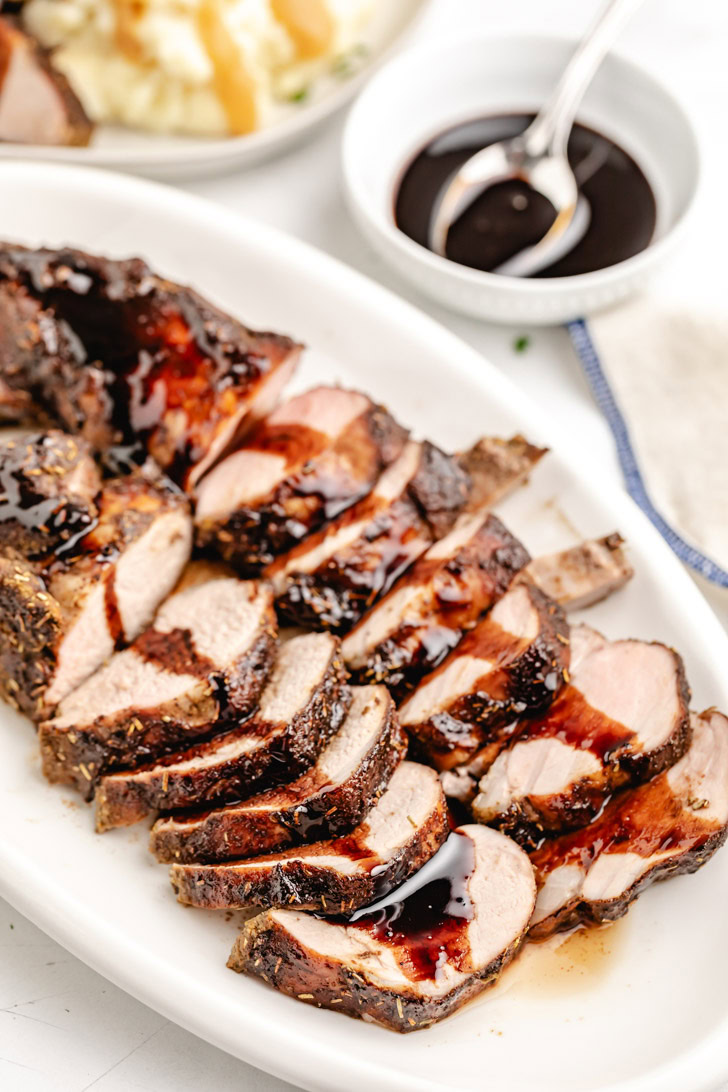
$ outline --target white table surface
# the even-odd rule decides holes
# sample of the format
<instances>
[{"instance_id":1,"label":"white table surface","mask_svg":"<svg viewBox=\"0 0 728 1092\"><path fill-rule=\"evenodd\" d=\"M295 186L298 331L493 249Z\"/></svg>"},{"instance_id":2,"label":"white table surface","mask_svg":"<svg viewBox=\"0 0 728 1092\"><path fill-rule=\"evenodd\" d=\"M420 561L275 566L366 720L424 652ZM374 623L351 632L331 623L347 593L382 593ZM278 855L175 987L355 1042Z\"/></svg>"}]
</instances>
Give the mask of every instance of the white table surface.
<instances>
[{"instance_id":1,"label":"white table surface","mask_svg":"<svg viewBox=\"0 0 728 1092\"><path fill-rule=\"evenodd\" d=\"M86 967L0 899L0 1088L5 1092L235 1092L282 1092L293 1087L239 1062L154 1013ZM342 119L338 118L303 146L246 173L190 184L186 188L302 237L422 305L491 360L540 402L558 424L588 445L617 480L619 473L609 432L594 405L563 330L533 330L527 351L515 354L512 341L523 330L485 325L456 316L418 298L370 252L349 220L340 196L338 156ZM707 144L711 131L724 137L728 104L728 7L718 0L647 0L620 42L620 50L662 77L691 111L703 139L705 177L689 249L679 256L669 276L679 277L683 268L700 277L707 294L725 293L724 255L728 252L728 230L724 210L715 217L713 207L724 194L728 172L726 147ZM472 26L579 34L596 5L593 0L516 0L498 4L484 0L434 0L416 36L424 38ZM707 596L728 627L728 597L711 590Z\"/></svg>"}]
</instances>

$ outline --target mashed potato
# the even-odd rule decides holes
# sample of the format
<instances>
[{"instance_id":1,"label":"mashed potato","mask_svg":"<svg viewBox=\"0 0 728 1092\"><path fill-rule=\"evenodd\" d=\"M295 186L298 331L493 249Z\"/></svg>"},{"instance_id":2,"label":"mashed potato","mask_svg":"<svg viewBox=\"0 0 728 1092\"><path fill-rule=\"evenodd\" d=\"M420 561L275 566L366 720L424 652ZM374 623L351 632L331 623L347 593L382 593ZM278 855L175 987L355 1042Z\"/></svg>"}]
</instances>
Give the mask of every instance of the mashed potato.
<instances>
[{"instance_id":1,"label":"mashed potato","mask_svg":"<svg viewBox=\"0 0 728 1092\"><path fill-rule=\"evenodd\" d=\"M249 132L270 123L280 102L303 99L314 81L338 66L356 47L377 0L29 0L23 9L26 28L53 52L54 64L67 76L92 120L166 132L192 133L216 136Z\"/></svg>"}]
</instances>

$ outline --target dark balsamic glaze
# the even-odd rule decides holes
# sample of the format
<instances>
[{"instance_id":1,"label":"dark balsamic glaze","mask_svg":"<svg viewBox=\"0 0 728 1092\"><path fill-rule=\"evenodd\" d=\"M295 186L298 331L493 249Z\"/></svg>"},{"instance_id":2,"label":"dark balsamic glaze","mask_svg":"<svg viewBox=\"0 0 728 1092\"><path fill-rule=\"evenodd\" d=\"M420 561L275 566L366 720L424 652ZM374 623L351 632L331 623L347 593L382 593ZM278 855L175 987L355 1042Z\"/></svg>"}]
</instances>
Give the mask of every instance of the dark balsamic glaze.
<instances>
[{"instance_id":1,"label":"dark balsamic glaze","mask_svg":"<svg viewBox=\"0 0 728 1092\"><path fill-rule=\"evenodd\" d=\"M117 597L115 583L115 573L113 569L108 571L105 578L104 595L105 612L108 630L113 642L115 650L120 650L126 643L124 629Z\"/></svg>"},{"instance_id":2,"label":"dark balsamic glaze","mask_svg":"<svg viewBox=\"0 0 728 1092\"><path fill-rule=\"evenodd\" d=\"M646 858L657 853L677 850L683 852L700 847L721 825L714 820L705 818L703 810L708 802L700 799L687 800L675 794L670 785L667 774L663 773L653 780L638 787L624 789L608 802L597 819L581 830L543 841L530 857L538 876L544 876L562 865L577 863L586 868L602 853L617 849L621 852L630 852Z\"/></svg>"},{"instance_id":3,"label":"dark balsamic glaze","mask_svg":"<svg viewBox=\"0 0 728 1092\"><path fill-rule=\"evenodd\" d=\"M413 612L405 612L404 622L378 647L384 661L387 685L396 688L397 697L403 698L420 677L438 667L459 642L464 632L471 629L492 606L497 597L505 592L515 572L527 562L528 556L521 547L504 549L503 538L485 522L467 542L450 558L420 557L400 580L398 588L415 587L420 589Z\"/></svg>"},{"instance_id":4,"label":"dark balsamic glaze","mask_svg":"<svg viewBox=\"0 0 728 1092\"><path fill-rule=\"evenodd\" d=\"M316 602L316 615L327 625L342 629L356 622L378 597L387 593L399 578L431 543L432 533L413 500L405 492L390 503L374 492L341 514L333 528L337 532L352 523L362 522L362 530L357 538L325 561L312 573L297 574L294 557L298 554L304 556L316 545L325 541L332 530L331 524L310 536L288 554L272 564L267 571L270 577L287 565L293 581L285 596L278 604L285 614L287 597L296 604L296 618L300 617L298 580L304 588L304 598ZM309 585L314 589L312 594L308 592Z\"/></svg>"},{"instance_id":5,"label":"dark balsamic glaze","mask_svg":"<svg viewBox=\"0 0 728 1092\"><path fill-rule=\"evenodd\" d=\"M644 250L652 239L656 221L656 199L644 174L635 161L617 144L592 129L576 124L569 139L568 156L581 191L591 207L591 221L585 235L570 252L534 276L541 277L569 276L609 267ZM555 218L552 204L521 180L513 179L490 187L452 224L445 254L454 262L489 272L544 236ZM532 115L510 114L483 118L456 125L432 140L406 168L395 197L395 222L402 231L420 245L427 247L432 210L439 194L453 173L473 154L494 142L521 134L532 119Z\"/></svg>"},{"instance_id":6,"label":"dark balsamic glaze","mask_svg":"<svg viewBox=\"0 0 728 1092\"><path fill-rule=\"evenodd\" d=\"M523 726L528 740L543 737L555 738L577 749L591 751L606 765L634 739L634 732L624 725L613 720L604 713L590 706L578 689L569 683L559 694L544 717L534 721L525 722Z\"/></svg>"},{"instance_id":7,"label":"dark balsamic glaze","mask_svg":"<svg viewBox=\"0 0 728 1092\"><path fill-rule=\"evenodd\" d=\"M90 506L56 493L49 494L42 486L54 471L43 469L40 450L35 464L29 462L28 457L34 446L19 439L13 447L7 445L0 463L0 523L16 524L32 534L28 536L26 554L32 560L43 557L51 551L57 556L73 552L80 541L96 524L96 518ZM38 549L34 549L34 532L38 532Z\"/></svg>"},{"instance_id":8,"label":"dark balsamic glaze","mask_svg":"<svg viewBox=\"0 0 728 1092\"><path fill-rule=\"evenodd\" d=\"M270 361L260 353L238 349L225 335L237 336L236 329L223 327L183 290L171 292L140 263L96 263L73 251L27 251L9 248L6 255L12 272L34 292L43 307L51 311L64 333L70 353L78 364L103 362L103 390L99 392L106 424L112 427L119 442L153 438L170 413L184 420L184 428L175 428L175 447L169 451L170 436L165 429L161 449L154 452L177 482L183 480L186 470L205 455L205 440L218 418L231 410L218 407L220 395L225 393L235 406L235 386L243 379L257 380L269 370Z\"/></svg>"},{"instance_id":9,"label":"dark balsamic glaze","mask_svg":"<svg viewBox=\"0 0 728 1092\"><path fill-rule=\"evenodd\" d=\"M528 646L528 640L517 637L503 628L488 615L468 632L453 652L452 657L466 656L487 661L490 667L470 689L469 693L456 700L451 707L451 713L446 711L433 715L432 720L441 739L455 746L461 746L472 740L472 745L484 735L483 727L473 723L473 710L478 706L484 718L488 710L510 703L513 683L508 667ZM446 671L451 659L447 659L437 669L441 672ZM460 708L464 703L467 710L462 721L458 716Z\"/></svg>"},{"instance_id":10,"label":"dark balsamic glaze","mask_svg":"<svg viewBox=\"0 0 728 1092\"><path fill-rule=\"evenodd\" d=\"M142 444L139 441L127 444L117 444L102 452L99 459L105 477L117 477L130 475L138 471L146 462L148 455ZM171 480L168 486L172 487Z\"/></svg>"},{"instance_id":11,"label":"dark balsamic glaze","mask_svg":"<svg viewBox=\"0 0 728 1092\"><path fill-rule=\"evenodd\" d=\"M321 523L335 518L367 494L382 467L378 449L372 438L369 423L369 414L365 413L349 424L346 435L338 438L332 451L331 437L315 428L290 422L270 425L264 422L245 443L245 448L283 457L288 477L283 491L299 498L299 518L286 518L286 529L293 540L302 538Z\"/></svg>"},{"instance_id":12,"label":"dark balsamic glaze","mask_svg":"<svg viewBox=\"0 0 728 1092\"><path fill-rule=\"evenodd\" d=\"M475 868L475 849L472 840L465 834L453 830L438 852L409 880L368 907L363 908L347 919L340 919L342 924L364 931L381 943L395 947L409 977L415 980L436 979L441 966L446 963L462 968L469 955L468 925L475 914L468 890L468 882Z\"/></svg>"}]
</instances>

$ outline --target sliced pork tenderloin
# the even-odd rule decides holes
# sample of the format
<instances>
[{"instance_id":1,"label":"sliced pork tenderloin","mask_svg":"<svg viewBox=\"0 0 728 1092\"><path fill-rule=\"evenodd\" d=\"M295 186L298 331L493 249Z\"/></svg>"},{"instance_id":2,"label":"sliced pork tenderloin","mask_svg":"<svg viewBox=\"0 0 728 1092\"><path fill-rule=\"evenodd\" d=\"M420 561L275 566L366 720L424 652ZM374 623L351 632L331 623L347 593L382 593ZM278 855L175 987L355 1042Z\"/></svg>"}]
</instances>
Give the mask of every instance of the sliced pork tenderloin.
<instances>
[{"instance_id":1,"label":"sliced pork tenderloin","mask_svg":"<svg viewBox=\"0 0 728 1092\"><path fill-rule=\"evenodd\" d=\"M86 114L80 101L63 75L54 68L49 54L29 35L21 27L16 19L0 15L0 141L39 145L88 145L93 132L93 126Z\"/></svg>"},{"instance_id":2,"label":"sliced pork tenderloin","mask_svg":"<svg viewBox=\"0 0 728 1092\"><path fill-rule=\"evenodd\" d=\"M398 578L455 519L467 496L470 482L453 457L447 456L429 443L408 442L399 458L383 473L371 494L272 564L266 571L273 583L280 615L295 624L343 631L349 628L380 595L386 593Z\"/></svg>"},{"instance_id":3,"label":"sliced pork tenderloin","mask_svg":"<svg viewBox=\"0 0 728 1092\"><path fill-rule=\"evenodd\" d=\"M503 596L488 615L470 631L437 669L423 679L400 708L400 720L419 750L441 771L463 763L485 747L495 754L507 743L513 725L524 712L547 708L561 688L569 661L568 629L562 609L532 585L517 584Z\"/></svg>"},{"instance_id":4,"label":"sliced pork tenderloin","mask_svg":"<svg viewBox=\"0 0 728 1092\"><path fill-rule=\"evenodd\" d=\"M236 804L200 814L163 817L153 826L150 843L152 852L163 862L213 861L246 857L345 833L358 824L380 797L406 750L406 737L398 722L392 700L384 686L352 687L352 703L342 726L320 754L312 768L294 781ZM331 639L319 634L314 640Z\"/></svg>"},{"instance_id":5,"label":"sliced pork tenderloin","mask_svg":"<svg viewBox=\"0 0 728 1092\"><path fill-rule=\"evenodd\" d=\"M197 561L189 565L174 593L162 605L153 622L127 649L121 650L59 704L55 717L40 726L40 742L44 773L50 781L73 784L90 799L99 776L111 769L139 762L184 746L193 740L224 730L253 711L272 664L276 649L276 625L270 589L265 585L239 580L223 567Z\"/></svg>"},{"instance_id":6,"label":"sliced pork tenderloin","mask_svg":"<svg viewBox=\"0 0 728 1092\"><path fill-rule=\"evenodd\" d=\"M467 514L459 518L451 532L428 549L383 599L370 610L344 639L342 649L348 666L360 681L384 682L401 697L424 675L433 670L458 643L464 631L470 628L505 592L515 576L530 560L528 552L494 515Z\"/></svg>"},{"instance_id":7,"label":"sliced pork tenderloin","mask_svg":"<svg viewBox=\"0 0 728 1092\"><path fill-rule=\"evenodd\" d=\"M41 412L73 432L80 432L99 450L124 442L141 441L160 466L185 488L191 488L243 430L271 409L296 366L301 347L284 336L252 332L189 289L157 276L139 259L115 261L72 250L33 250L6 243L0 246L0 291L3 313L18 315L13 324L24 326L29 336L12 343L3 376L10 388L28 391ZM28 318L34 304L36 310L33 322ZM48 352L38 351L41 340Z\"/></svg>"},{"instance_id":8,"label":"sliced pork tenderloin","mask_svg":"<svg viewBox=\"0 0 728 1092\"><path fill-rule=\"evenodd\" d=\"M0 441L0 553L31 561L58 557L59 551L72 551L75 543L92 528L98 516L96 498L101 488L101 479L89 446L84 440L58 431L52 430Z\"/></svg>"},{"instance_id":9,"label":"sliced pork tenderloin","mask_svg":"<svg viewBox=\"0 0 728 1092\"><path fill-rule=\"evenodd\" d=\"M469 449L459 456L459 463L472 480L472 486L468 504L469 510L474 512L489 508L526 481L531 472L548 450L532 445L522 435L516 435L508 439L487 436L480 439Z\"/></svg>"},{"instance_id":10,"label":"sliced pork tenderloin","mask_svg":"<svg viewBox=\"0 0 728 1092\"><path fill-rule=\"evenodd\" d=\"M621 792L606 807L598 819L584 829L547 840L531 857L537 875L538 896L529 934L538 939L583 922L606 922L621 917L640 893L653 882L699 869L724 842L728 833L728 719L713 708L700 715L692 714L692 741L685 755L672 767L644 785Z\"/></svg>"},{"instance_id":11,"label":"sliced pork tenderloin","mask_svg":"<svg viewBox=\"0 0 728 1092\"><path fill-rule=\"evenodd\" d=\"M541 556L531 561L522 572L522 577L533 582L568 610L579 610L599 602L621 588L632 578L634 571L627 558L623 548L624 540L615 532L600 539L587 540L575 546L554 554Z\"/></svg>"},{"instance_id":12,"label":"sliced pork tenderloin","mask_svg":"<svg viewBox=\"0 0 728 1092\"><path fill-rule=\"evenodd\" d=\"M290 909L271 909L248 921L235 942L228 963L230 969L258 976L287 995L401 1032L415 1031L443 1019L494 983L522 945L535 900L535 882L528 857L513 841L487 828L470 825L459 828L420 872L372 908L360 911L353 921L327 919Z\"/></svg>"},{"instance_id":13,"label":"sliced pork tenderloin","mask_svg":"<svg viewBox=\"0 0 728 1092\"><path fill-rule=\"evenodd\" d=\"M193 807L247 797L261 786L286 781L311 765L330 736L340 728L351 700L338 641L328 634L312 634L295 637L282 647L254 715L239 727L158 762L103 777L96 791L98 832L135 823L153 811Z\"/></svg>"},{"instance_id":14,"label":"sliced pork tenderloin","mask_svg":"<svg viewBox=\"0 0 728 1092\"><path fill-rule=\"evenodd\" d=\"M136 637L150 621L158 604L175 585L191 551L191 520L187 499L163 480L153 482L137 475L107 483L96 499L96 512L89 532L62 540L57 553L39 564L7 559L0 566L0 685L5 697L36 721L48 717L56 705L100 666L119 646Z\"/></svg>"},{"instance_id":15,"label":"sliced pork tenderloin","mask_svg":"<svg viewBox=\"0 0 728 1092\"><path fill-rule=\"evenodd\" d=\"M443 772L441 778L444 790L448 799L469 808L477 794L480 780L492 764L500 749L491 743L471 755L466 762L449 768ZM603 648L607 643L606 639L591 627L581 624L570 628L569 670L573 672L584 657L599 648ZM569 607L569 603L562 597L561 605ZM516 577L516 582L521 582L522 574ZM514 732L518 726L513 725Z\"/></svg>"},{"instance_id":16,"label":"sliced pork tenderloin","mask_svg":"<svg viewBox=\"0 0 728 1092\"><path fill-rule=\"evenodd\" d=\"M613 642L602 641L573 665L570 681L541 719L522 722L510 747L499 755L482 778L472 812L480 822L491 823L528 846L539 841L543 834L586 826L603 807L608 797L620 786L647 781L675 763L684 753L690 740L689 693L681 657L663 644L625 640Z\"/></svg>"},{"instance_id":17,"label":"sliced pork tenderloin","mask_svg":"<svg viewBox=\"0 0 728 1092\"><path fill-rule=\"evenodd\" d=\"M434 854L447 837L448 821L445 801L437 774L428 767L405 761L395 771L387 789L360 825L348 835L243 861L213 864L174 864L169 873L180 902L204 908L293 906L329 914L351 912L392 889L417 870Z\"/></svg>"},{"instance_id":18,"label":"sliced pork tenderloin","mask_svg":"<svg viewBox=\"0 0 728 1092\"><path fill-rule=\"evenodd\" d=\"M370 492L381 472L400 455L408 434L385 410L357 391L321 386L297 396L275 409L256 429L244 446L226 458L206 476L197 489L196 532L198 545L215 552L244 572L255 573L326 522L336 517Z\"/></svg>"}]
</instances>

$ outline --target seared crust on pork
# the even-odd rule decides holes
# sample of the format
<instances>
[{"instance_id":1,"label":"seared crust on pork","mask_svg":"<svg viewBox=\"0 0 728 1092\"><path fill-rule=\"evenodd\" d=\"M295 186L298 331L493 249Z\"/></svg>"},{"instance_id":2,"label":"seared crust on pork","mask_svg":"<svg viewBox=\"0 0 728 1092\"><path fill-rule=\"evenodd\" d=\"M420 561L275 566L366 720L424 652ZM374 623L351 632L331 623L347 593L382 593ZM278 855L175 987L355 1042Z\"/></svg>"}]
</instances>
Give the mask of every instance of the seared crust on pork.
<instances>
[{"instance_id":1,"label":"seared crust on pork","mask_svg":"<svg viewBox=\"0 0 728 1092\"><path fill-rule=\"evenodd\" d=\"M265 907L296 907L331 914L349 912L371 902L378 894L396 886L417 870L436 852L447 836L448 822L444 797L435 771L406 761L397 768L386 791L362 823L350 835L243 861L218 864L175 864L170 871L171 881L181 903L209 909L255 905Z\"/></svg>"},{"instance_id":2,"label":"seared crust on pork","mask_svg":"<svg viewBox=\"0 0 728 1092\"><path fill-rule=\"evenodd\" d=\"M328 520L333 519L370 492L379 474L400 455L408 434L385 409L358 392L332 387L317 387L279 406L257 427L244 446L219 463L197 488L197 545L211 549L245 573L256 573Z\"/></svg>"},{"instance_id":3,"label":"seared crust on pork","mask_svg":"<svg viewBox=\"0 0 728 1092\"><path fill-rule=\"evenodd\" d=\"M350 694L337 640L329 635L311 634L294 638L284 647L274 667L256 713L238 728L155 763L103 777L96 793L98 831L135 823L154 810L172 810L243 798L262 787L296 776L312 764L329 738L340 728L349 706ZM288 691L287 707L280 709L280 694Z\"/></svg>"},{"instance_id":4,"label":"seared crust on pork","mask_svg":"<svg viewBox=\"0 0 728 1092\"><path fill-rule=\"evenodd\" d=\"M575 664L570 685L562 691L542 720L521 722L511 747L499 754L480 782L480 791L473 804L473 813L480 821L492 823L525 845L538 844L545 832L558 832L586 826L599 812L611 794L624 785L648 781L680 760L690 742L689 691L681 658L665 645L635 641L605 642Z\"/></svg>"},{"instance_id":5,"label":"seared crust on pork","mask_svg":"<svg viewBox=\"0 0 728 1092\"><path fill-rule=\"evenodd\" d=\"M347 718L311 769L293 782L267 791L242 802L201 814L163 817L156 822L151 832L150 847L159 860L167 862L214 861L246 857L346 833L360 822L385 790L406 749L406 737L398 722L392 701L383 687L365 687L353 689L353 699Z\"/></svg>"},{"instance_id":6,"label":"seared crust on pork","mask_svg":"<svg viewBox=\"0 0 728 1092\"><path fill-rule=\"evenodd\" d=\"M342 646L347 663L361 682L384 682L401 698L421 677L434 669L457 644L461 637L507 590L514 577L530 559L528 552L494 514L462 516L448 535L434 544L348 634Z\"/></svg>"},{"instance_id":7,"label":"seared crust on pork","mask_svg":"<svg viewBox=\"0 0 728 1092\"><path fill-rule=\"evenodd\" d=\"M152 482L139 474L108 482L82 515L87 500L72 492L68 505L78 496L77 515L68 523L52 497L49 504L57 513L56 549L33 563L10 557L0 563L0 603L3 607L0 624L0 685L10 701L36 721L49 716L57 704L85 679L120 645L133 638L148 624L160 600L171 590L188 558L191 546L191 522L187 500L163 478ZM8 551L16 554L21 543L33 551L32 534L18 523L8 534L17 544ZM86 467L78 464L78 482L86 478ZM84 534L87 515L92 521Z\"/></svg>"},{"instance_id":8,"label":"seared crust on pork","mask_svg":"<svg viewBox=\"0 0 728 1092\"><path fill-rule=\"evenodd\" d=\"M458 923L451 916L441 937L436 921L427 936L410 939L396 936L398 917L392 919L393 936L388 937L365 921L327 920L294 910L274 909L259 915L246 924L236 940L227 965L233 970L258 976L276 989L300 1000L372 1022L399 1032L410 1032L441 1020L493 984L522 945L535 899L535 884L528 858L513 842L486 828L464 826L453 837L469 837L474 849L473 870L457 890L462 902L469 903L470 913ZM407 914L408 895L398 904L398 891L392 893L390 906ZM425 967L418 965L424 949ZM438 900L436 883L430 890Z\"/></svg>"},{"instance_id":9,"label":"seared crust on pork","mask_svg":"<svg viewBox=\"0 0 728 1092\"><path fill-rule=\"evenodd\" d=\"M695 872L723 844L728 833L728 719L714 709L692 717L692 744L679 762L649 782L619 793L592 824L580 830L547 841L532 855L539 891L529 935L539 939L582 922L608 922L623 916L640 893L652 883L683 873Z\"/></svg>"},{"instance_id":10,"label":"seared crust on pork","mask_svg":"<svg viewBox=\"0 0 728 1092\"><path fill-rule=\"evenodd\" d=\"M486 746L492 745L495 753L509 740L509 727L521 715L547 708L562 686L569 661L568 626L562 609L533 585L518 584L503 596L488 615L470 631L437 669L423 679L401 707L401 722L416 743L417 748L439 769L444 770L462 763Z\"/></svg>"},{"instance_id":11,"label":"seared crust on pork","mask_svg":"<svg viewBox=\"0 0 728 1092\"><path fill-rule=\"evenodd\" d=\"M41 725L39 735L44 772L50 781L73 784L90 799L98 778L108 770L176 750L188 742L224 730L237 719L250 714L256 704L276 654L276 625L270 590L264 585L243 582L221 567L197 561L189 566L175 593L163 604L152 625L130 647L116 654L98 672L60 703L55 718Z\"/></svg>"},{"instance_id":12,"label":"seared crust on pork","mask_svg":"<svg viewBox=\"0 0 728 1092\"><path fill-rule=\"evenodd\" d=\"M73 432L80 432L98 451L119 443L139 442L177 482L189 488L251 421L269 410L295 367L301 347L283 335L252 332L189 289L157 276L139 259L114 261L70 249L46 250L7 244L0 246L0 313L10 314L13 326L26 332L11 344L3 377L9 389L27 391L41 414Z\"/></svg>"}]
</instances>

